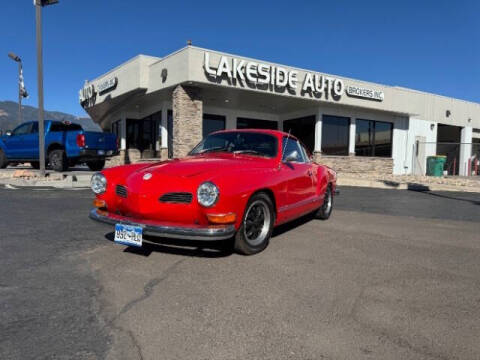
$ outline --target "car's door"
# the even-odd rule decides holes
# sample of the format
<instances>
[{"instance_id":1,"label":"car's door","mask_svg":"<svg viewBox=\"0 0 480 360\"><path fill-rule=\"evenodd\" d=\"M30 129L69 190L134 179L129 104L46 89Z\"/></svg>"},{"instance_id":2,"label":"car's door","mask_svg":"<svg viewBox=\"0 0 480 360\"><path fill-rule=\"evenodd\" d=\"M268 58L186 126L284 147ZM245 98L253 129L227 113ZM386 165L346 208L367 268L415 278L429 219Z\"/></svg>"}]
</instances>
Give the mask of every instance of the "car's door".
<instances>
[{"instance_id":1,"label":"car's door","mask_svg":"<svg viewBox=\"0 0 480 360\"><path fill-rule=\"evenodd\" d=\"M38 159L39 155L39 145L38 126L38 122L34 122L32 125L28 134L24 135L24 158L29 159Z\"/></svg>"},{"instance_id":2,"label":"car's door","mask_svg":"<svg viewBox=\"0 0 480 360\"><path fill-rule=\"evenodd\" d=\"M33 123L26 123L17 127L7 139L5 142L6 144L6 152L7 158L12 159L24 159L25 149L25 145L24 143L26 134L29 134L32 124Z\"/></svg>"},{"instance_id":3,"label":"car's door","mask_svg":"<svg viewBox=\"0 0 480 360\"><path fill-rule=\"evenodd\" d=\"M294 217L312 210L312 204L316 196L316 192L314 187L312 178L313 176L312 165L309 159L305 157L304 152L300 144L296 139L284 137L282 147L283 151L282 158L282 170L287 178L287 206L283 209L289 213L289 217Z\"/></svg>"}]
</instances>

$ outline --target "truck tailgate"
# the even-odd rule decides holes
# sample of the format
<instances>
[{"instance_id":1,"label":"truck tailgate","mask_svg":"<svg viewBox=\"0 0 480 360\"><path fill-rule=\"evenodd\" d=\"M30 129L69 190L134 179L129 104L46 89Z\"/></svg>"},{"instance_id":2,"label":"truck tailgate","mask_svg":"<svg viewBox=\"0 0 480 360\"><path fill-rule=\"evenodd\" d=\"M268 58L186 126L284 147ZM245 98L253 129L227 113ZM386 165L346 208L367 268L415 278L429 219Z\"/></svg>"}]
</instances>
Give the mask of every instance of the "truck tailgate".
<instances>
[{"instance_id":1,"label":"truck tailgate","mask_svg":"<svg viewBox=\"0 0 480 360\"><path fill-rule=\"evenodd\" d=\"M104 150L106 151L111 150L115 151L117 149L116 136L115 134L109 133L96 132L84 131L85 139L85 148L95 150Z\"/></svg>"}]
</instances>

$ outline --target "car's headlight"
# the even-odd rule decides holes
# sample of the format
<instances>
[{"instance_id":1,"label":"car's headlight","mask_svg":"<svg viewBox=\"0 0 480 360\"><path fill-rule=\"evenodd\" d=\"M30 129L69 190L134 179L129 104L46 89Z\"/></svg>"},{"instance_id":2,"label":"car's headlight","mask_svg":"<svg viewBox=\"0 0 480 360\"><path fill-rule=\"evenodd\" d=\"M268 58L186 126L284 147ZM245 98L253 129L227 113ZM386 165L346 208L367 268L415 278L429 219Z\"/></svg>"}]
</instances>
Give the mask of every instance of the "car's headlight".
<instances>
[{"instance_id":1,"label":"car's headlight","mask_svg":"<svg viewBox=\"0 0 480 360\"><path fill-rule=\"evenodd\" d=\"M210 207L214 205L217 201L219 196L219 191L216 185L210 182L204 182L198 187L197 192L197 197L199 204L205 207Z\"/></svg>"},{"instance_id":2,"label":"car's headlight","mask_svg":"<svg viewBox=\"0 0 480 360\"><path fill-rule=\"evenodd\" d=\"M94 193L98 195L103 193L106 191L107 183L106 177L102 174L100 173L96 173L92 176L91 181L91 188Z\"/></svg>"}]
</instances>

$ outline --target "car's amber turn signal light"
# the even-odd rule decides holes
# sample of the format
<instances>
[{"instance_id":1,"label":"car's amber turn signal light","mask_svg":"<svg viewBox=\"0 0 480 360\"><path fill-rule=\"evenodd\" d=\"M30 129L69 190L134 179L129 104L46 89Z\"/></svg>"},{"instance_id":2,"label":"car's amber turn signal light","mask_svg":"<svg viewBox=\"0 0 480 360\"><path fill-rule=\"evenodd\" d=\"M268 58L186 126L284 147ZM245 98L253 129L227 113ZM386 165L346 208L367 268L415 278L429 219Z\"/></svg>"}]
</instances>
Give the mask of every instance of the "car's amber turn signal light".
<instances>
[{"instance_id":1,"label":"car's amber turn signal light","mask_svg":"<svg viewBox=\"0 0 480 360\"><path fill-rule=\"evenodd\" d=\"M234 213L229 213L225 214L207 214L208 221L211 223L216 224L230 224L235 222L236 220L236 214Z\"/></svg>"},{"instance_id":2,"label":"car's amber turn signal light","mask_svg":"<svg viewBox=\"0 0 480 360\"><path fill-rule=\"evenodd\" d=\"M93 205L97 208L105 208L106 206L106 202L104 200L98 199L97 198L93 200Z\"/></svg>"}]
</instances>

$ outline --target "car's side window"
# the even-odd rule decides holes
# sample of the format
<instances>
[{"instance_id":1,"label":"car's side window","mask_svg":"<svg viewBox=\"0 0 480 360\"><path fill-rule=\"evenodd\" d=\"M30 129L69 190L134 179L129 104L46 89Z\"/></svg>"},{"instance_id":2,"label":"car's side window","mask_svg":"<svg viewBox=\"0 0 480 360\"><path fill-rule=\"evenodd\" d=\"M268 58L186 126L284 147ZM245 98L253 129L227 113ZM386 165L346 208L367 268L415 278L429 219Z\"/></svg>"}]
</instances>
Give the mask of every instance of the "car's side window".
<instances>
[{"instance_id":1,"label":"car's side window","mask_svg":"<svg viewBox=\"0 0 480 360\"><path fill-rule=\"evenodd\" d=\"M305 162L304 156L299 144L298 141L291 138L284 137L282 143L282 148L284 149L282 157L282 161L288 161L286 160L297 162L301 162L301 163Z\"/></svg>"},{"instance_id":2,"label":"car's side window","mask_svg":"<svg viewBox=\"0 0 480 360\"><path fill-rule=\"evenodd\" d=\"M12 134L15 136L21 135L25 135L29 133L30 133L31 125L32 125L31 123L27 123L20 126L15 129Z\"/></svg>"},{"instance_id":3,"label":"car's side window","mask_svg":"<svg viewBox=\"0 0 480 360\"><path fill-rule=\"evenodd\" d=\"M32 125L30 132L31 134L35 134L38 133L38 123L36 122L35 121Z\"/></svg>"},{"instance_id":4,"label":"car's side window","mask_svg":"<svg viewBox=\"0 0 480 360\"><path fill-rule=\"evenodd\" d=\"M304 145L300 143L300 147L302 151L303 155L304 158L307 163L311 162L311 161L309 153L306 149Z\"/></svg>"}]
</instances>

